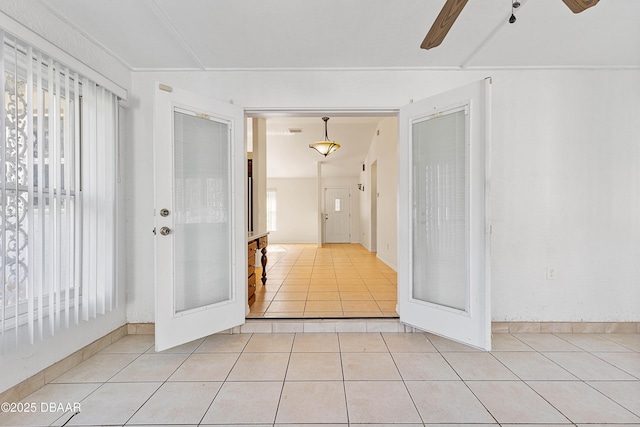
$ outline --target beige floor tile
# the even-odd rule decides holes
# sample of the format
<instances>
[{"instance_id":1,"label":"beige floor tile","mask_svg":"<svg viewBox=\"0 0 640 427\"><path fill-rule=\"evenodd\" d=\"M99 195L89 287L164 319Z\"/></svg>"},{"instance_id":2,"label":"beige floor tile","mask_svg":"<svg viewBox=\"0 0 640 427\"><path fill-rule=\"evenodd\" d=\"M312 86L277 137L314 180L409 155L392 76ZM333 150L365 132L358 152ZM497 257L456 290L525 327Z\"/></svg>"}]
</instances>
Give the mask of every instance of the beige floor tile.
<instances>
[{"instance_id":1,"label":"beige floor tile","mask_svg":"<svg viewBox=\"0 0 640 427\"><path fill-rule=\"evenodd\" d=\"M280 288L290 286L308 286L310 283L310 277L290 277L288 276L283 282Z\"/></svg>"},{"instance_id":2,"label":"beige floor tile","mask_svg":"<svg viewBox=\"0 0 640 427\"><path fill-rule=\"evenodd\" d=\"M182 354L180 353L189 354L193 353L204 341L204 337L172 348L160 352L156 352L154 346L145 352L147 353L160 354Z\"/></svg>"},{"instance_id":3,"label":"beige floor tile","mask_svg":"<svg viewBox=\"0 0 640 427\"><path fill-rule=\"evenodd\" d=\"M472 353L444 353L443 356L463 380L514 380L518 379L515 375L494 357L489 353L482 353L478 354Z\"/></svg>"},{"instance_id":4,"label":"beige floor tile","mask_svg":"<svg viewBox=\"0 0 640 427\"><path fill-rule=\"evenodd\" d=\"M397 291L393 290L394 291L371 291L371 293L376 300L380 300L393 301L397 300Z\"/></svg>"},{"instance_id":5,"label":"beige floor tile","mask_svg":"<svg viewBox=\"0 0 640 427\"><path fill-rule=\"evenodd\" d=\"M520 381L469 381L465 383L499 423L567 423L568 419L524 383Z\"/></svg>"},{"instance_id":6,"label":"beige floor tile","mask_svg":"<svg viewBox=\"0 0 640 427\"><path fill-rule=\"evenodd\" d=\"M575 376L541 354L536 352L491 352L495 357L522 380L578 380Z\"/></svg>"},{"instance_id":7,"label":"beige floor tile","mask_svg":"<svg viewBox=\"0 0 640 427\"><path fill-rule=\"evenodd\" d=\"M273 301L303 301L307 299L307 292L295 292L281 291L276 294Z\"/></svg>"},{"instance_id":8,"label":"beige floor tile","mask_svg":"<svg viewBox=\"0 0 640 427\"><path fill-rule=\"evenodd\" d=\"M270 425L274 422L283 384L283 382L226 382L222 387L202 420L202 424L235 425L243 423L249 424L262 423Z\"/></svg>"},{"instance_id":9,"label":"beige floor tile","mask_svg":"<svg viewBox=\"0 0 640 427\"><path fill-rule=\"evenodd\" d=\"M309 381L307 382L285 382L276 419L276 423L318 423L327 424L344 423L348 421L347 416L343 383L339 381ZM309 398L313 396L317 398Z\"/></svg>"},{"instance_id":10,"label":"beige floor tile","mask_svg":"<svg viewBox=\"0 0 640 427\"><path fill-rule=\"evenodd\" d=\"M591 386L636 415L640 417L640 381L597 381L587 383Z\"/></svg>"},{"instance_id":11,"label":"beige floor tile","mask_svg":"<svg viewBox=\"0 0 640 427\"><path fill-rule=\"evenodd\" d=\"M435 335L427 333L426 335L431 343L435 346L438 351L443 352L482 352L479 349L469 346Z\"/></svg>"},{"instance_id":12,"label":"beige floor tile","mask_svg":"<svg viewBox=\"0 0 640 427\"><path fill-rule=\"evenodd\" d=\"M195 353L215 353L222 352L237 353L242 352L251 337L251 334L215 334L206 338L202 344L195 350Z\"/></svg>"},{"instance_id":13,"label":"beige floor tile","mask_svg":"<svg viewBox=\"0 0 640 427\"><path fill-rule=\"evenodd\" d=\"M118 373L137 358L138 354L129 353L103 354L97 354L53 380L52 383L71 383L94 382L105 382Z\"/></svg>"},{"instance_id":14,"label":"beige floor tile","mask_svg":"<svg viewBox=\"0 0 640 427\"><path fill-rule=\"evenodd\" d=\"M357 312L368 311L379 312L381 311L375 301L346 301L342 300L342 307L343 311Z\"/></svg>"},{"instance_id":15,"label":"beige floor tile","mask_svg":"<svg viewBox=\"0 0 640 427\"><path fill-rule=\"evenodd\" d=\"M594 353L595 356L609 363L631 375L632 375L640 380L640 353L632 352L634 353L620 353L616 352L612 353L605 352L603 353Z\"/></svg>"},{"instance_id":16,"label":"beige floor tile","mask_svg":"<svg viewBox=\"0 0 640 427\"><path fill-rule=\"evenodd\" d=\"M631 352L632 350L608 339L604 336L593 334L556 334L559 338L563 339L576 346L586 351L593 352Z\"/></svg>"},{"instance_id":17,"label":"beige floor tile","mask_svg":"<svg viewBox=\"0 0 640 427\"><path fill-rule=\"evenodd\" d=\"M393 312L395 311L397 307L397 303L395 300L391 301L376 300L376 303L382 312Z\"/></svg>"},{"instance_id":18,"label":"beige floor tile","mask_svg":"<svg viewBox=\"0 0 640 427\"><path fill-rule=\"evenodd\" d=\"M291 333L278 333L276 334L253 334L249 340L243 352L291 352L295 334Z\"/></svg>"},{"instance_id":19,"label":"beige floor tile","mask_svg":"<svg viewBox=\"0 0 640 427\"><path fill-rule=\"evenodd\" d=\"M609 334L605 334L604 337L616 343L640 353L640 334L636 333L637 334L620 334L613 333Z\"/></svg>"},{"instance_id":20,"label":"beige floor tile","mask_svg":"<svg viewBox=\"0 0 640 427\"><path fill-rule=\"evenodd\" d=\"M344 301L348 300L355 301L368 301L373 300L372 295L367 291L360 292L348 291L340 291L340 299Z\"/></svg>"},{"instance_id":21,"label":"beige floor tile","mask_svg":"<svg viewBox=\"0 0 640 427\"><path fill-rule=\"evenodd\" d=\"M307 298L308 301L340 301L340 293L335 291L309 291Z\"/></svg>"},{"instance_id":22,"label":"beige floor tile","mask_svg":"<svg viewBox=\"0 0 640 427\"><path fill-rule=\"evenodd\" d=\"M340 351L344 353L349 353L353 352L357 353L372 352L388 352L388 349L383 339L381 334L375 333L339 333L338 335L340 346Z\"/></svg>"},{"instance_id":23,"label":"beige floor tile","mask_svg":"<svg viewBox=\"0 0 640 427\"><path fill-rule=\"evenodd\" d=\"M277 313L294 312L303 312L306 302L304 301L275 301L271 303L267 312Z\"/></svg>"},{"instance_id":24,"label":"beige floor tile","mask_svg":"<svg viewBox=\"0 0 640 427\"><path fill-rule=\"evenodd\" d=\"M492 423L494 419L462 381L408 381L406 384L422 418L425 423Z\"/></svg>"},{"instance_id":25,"label":"beige floor tile","mask_svg":"<svg viewBox=\"0 0 640 427\"><path fill-rule=\"evenodd\" d=\"M492 334L492 351L534 351L533 349L524 343L513 336L509 334L504 333Z\"/></svg>"},{"instance_id":26,"label":"beige floor tile","mask_svg":"<svg viewBox=\"0 0 640 427\"><path fill-rule=\"evenodd\" d=\"M392 356L401 375L404 380L461 380L458 375L439 353L392 353Z\"/></svg>"},{"instance_id":27,"label":"beige floor tile","mask_svg":"<svg viewBox=\"0 0 640 427\"><path fill-rule=\"evenodd\" d=\"M134 414L150 397L163 384L159 382L154 382L150 383L108 383L103 385L95 392L81 402L81 412L70 420L67 425L104 425L111 424L122 425L128 421Z\"/></svg>"},{"instance_id":28,"label":"beige floor tile","mask_svg":"<svg viewBox=\"0 0 640 427\"><path fill-rule=\"evenodd\" d=\"M339 353L306 353L292 353L290 358L286 376L286 381L296 381L343 380L341 357Z\"/></svg>"},{"instance_id":29,"label":"beige floor tile","mask_svg":"<svg viewBox=\"0 0 640 427\"><path fill-rule=\"evenodd\" d=\"M634 377L591 354L582 352L578 353L568 352L548 352L543 355L550 359L580 379L585 380L634 380Z\"/></svg>"},{"instance_id":30,"label":"beige floor tile","mask_svg":"<svg viewBox=\"0 0 640 427\"><path fill-rule=\"evenodd\" d=\"M346 393L349 420L351 424L364 423L420 423L421 419L403 381L345 381L344 385Z\"/></svg>"},{"instance_id":31,"label":"beige floor tile","mask_svg":"<svg viewBox=\"0 0 640 427\"><path fill-rule=\"evenodd\" d=\"M311 277L310 283L311 287L318 285L333 285L337 287L337 280L334 278L326 277L328 278L315 278Z\"/></svg>"},{"instance_id":32,"label":"beige floor tile","mask_svg":"<svg viewBox=\"0 0 640 427\"><path fill-rule=\"evenodd\" d=\"M278 292L305 292L305 293L309 291L309 285L307 284L296 284L294 285L284 284L280 287Z\"/></svg>"},{"instance_id":33,"label":"beige floor tile","mask_svg":"<svg viewBox=\"0 0 640 427\"><path fill-rule=\"evenodd\" d=\"M275 287L273 288L269 287L268 289L262 288L262 290L256 290L256 302L270 301L274 298L277 293L277 289Z\"/></svg>"},{"instance_id":34,"label":"beige floor tile","mask_svg":"<svg viewBox=\"0 0 640 427\"><path fill-rule=\"evenodd\" d=\"M222 384L218 382L170 382L163 385L139 410L127 424L186 424L199 423L209 407Z\"/></svg>"},{"instance_id":35,"label":"beige floor tile","mask_svg":"<svg viewBox=\"0 0 640 427\"><path fill-rule=\"evenodd\" d=\"M339 291L344 292L369 292L367 287L363 284L346 283L342 283L338 282L338 287Z\"/></svg>"},{"instance_id":36,"label":"beige floor tile","mask_svg":"<svg viewBox=\"0 0 640 427\"><path fill-rule=\"evenodd\" d=\"M297 311L288 312L268 311L261 317L265 318L280 319L287 318L291 319L292 318L302 318L304 314L304 312L303 311L295 312Z\"/></svg>"},{"instance_id":37,"label":"beige floor tile","mask_svg":"<svg viewBox=\"0 0 640 427\"><path fill-rule=\"evenodd\" d=\"M315 301L307 301L305 309L305 312L310 312L314 311L323 312L333 312L342 310L342 306L340 301L319 301L313 300Z\"/></svg>"},{"instance_id":38,"label":"beige floor tile","mask_svg":"<svg viewBox=\"0 0 640 427\"><path fill-rule=\"evenodd\" d=\"M528 383L533 389L574 423L631 423L640 424L640 418L583 382L544 381L544 382L533 381Z\"/></svg>"},{"instance_id":39,"label":"beige floor tile","mask_svg":"<svg viewBox=\"0 0 640 427\"><path fill-rule=\"evenodd\" d=\"M239 353L200 353L191 355L169 378L168 381L224 381L239 357Z\"/></svg>"},{"instance_id":40,"label":"beige floor tile","mask_svg":"<svg viewBox=\"0 0 640 427\"><path fill-rule=\"evenodd\" d=\"M135 353L139 354L151 349L154 345L154 335L127 335L102 350L101 353Z\"/></svg>"},{"instance_id":41,"label":"beige floor tile","mask_svg":"<svg viewBox=\"0 0 640 427\"><path fill-rule=\"evenodd\" d=\"M400 333L382 333L382 336L390 352L394 353L401 352L435 352L437 351L428 339L424 333L414 333L410 334Z\"/></svg>"},{"instance_id":42,"label":"beige floor tile","mask_svg":"<svg viewBox=\"0 0 640 427\"><path fill-rule=\"evenodd\" d=\"M309 290L311 292L338 292L338 286L335 284L312 284L314 285L310 285Z\"/></svg>"},{"instance_id":43,"label":"beige floor tile","mask_svg":"<svg viewBox=\"0 0 640 427\"><path fill-rule=\"evenodd\" d=\"M373 293L378 293L382 292L387 293L396 293L397 296L397 287L394 286L389 284L375 284L367 283L365 280L365 284L369 291Z\"/></svg>"},{"instance_id":44,"label":"beige floor tile","mask_svg":"<svg viewBox=\"0 0 640 427\"><path fill-rule=\"evenodd\" d=\"M143 354L113 377L108 381L113 382L148 382L163 381L167 380L188 357L190 355L184 354Z\"/></svg>"},{"instance_id":45,"label":"beige floor tile","mask_svg":"<svg viewBox=\"0 0 640 427\"><path fill-rule=\"evenodd\" d=\"M8 412L2 411L0 418L0 426L26 426L49 425L60 418L62 421L60 424L68 420L72 413L65 414L58 412L49 411L46 405L44 412L41 403L53 402L76 403L80 403L80 408L82 411L82 400L102 385L98 383L82 383L80 384L48 384L30 395L21 401L22 404L35 404L35 408L30 405L30 409L35 409L34 412Z\"/></svg>"},{"instance_id":46,"label":"beige floor tile","mask_svg":"<svg viewBox=\"0 0 640 427\"><path fill-rule=\"evenodd\" d=\"M363 318L380 318L384 317L384 314L379 310L377 311L365 311L367 312L359 311L344 311L343 313L343 317L346 318L350 319Z\"/></svg>"},{"instance_id":47,"label":"beige floor tile","mask_svg":"<svg viewBox=\"0 0 640 427\"><path fill-rule=\"evenodd\" d=\"M315 311L307 311L299 316L308 319L337 319L345 317L342 311L331 312Z\"/></svg>"},{"instance_id":48,"label":"beige floor tile","mask_svg":"<svg viewBox=\"0 0 640 427\"><path fill-rule=\"evenodd\" d=\"M226 381L282 381L284 380L290 354L288 353L242 353L229 375Z\"/></svg>"},{"instance_id":49,"label":"beige floor tile","mask_svg":"<svg viewBox=\"0 0 640 427\"><path fill-rule=\"evenodd\" d=\"M342 367L345 380L400 380L401 378L393 359L389 353L342 353Z\"/></svg>"},{"instance_id":50,"label":"beige floor tile","mask_svg":"<svg viewBox=\"0 0 640 427\"><path fill-rule=\"evenodd\" d=\"M253 313L265 313L268 309L271 303L271 301L257 301L251 305L250 310Z\"/></svg>"},{"instance_id":51,"label":"beige floor tile","mask_svg":"<svg viewBox=\"0 0 640 427\"><path fill-rule=\"evenodd\" d=\"M303 334L296 334L293 346L293 352L340 352L338 337L337 333L321 333L307 334L301 333Z\"/></svg>"},{"instance_id":52,"label":"beige floor tile","mask_svg":"<svg viewBox=\"0 0 640 427\"><path fill-rule=\"evenodd\" d=\"M547 351L555 351L553 352L561 351L565 352L572 351L582 351L581 349L558 337L552 334L532 333L520 333L512 335L515 337L534 349L534 350L542 352Z\"/></svg>"}]
</instances>

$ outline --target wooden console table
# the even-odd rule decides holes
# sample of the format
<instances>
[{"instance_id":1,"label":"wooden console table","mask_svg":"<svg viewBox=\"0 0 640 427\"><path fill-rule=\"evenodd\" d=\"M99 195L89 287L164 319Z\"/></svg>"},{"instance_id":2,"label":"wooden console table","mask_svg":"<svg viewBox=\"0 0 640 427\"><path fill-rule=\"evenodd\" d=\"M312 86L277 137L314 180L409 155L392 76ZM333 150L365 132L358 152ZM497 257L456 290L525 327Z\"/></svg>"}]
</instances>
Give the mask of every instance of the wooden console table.
<instances>
[{"instance_id":1,"label":"wooden console table","mask_svg":"<svg viewBox=\"0 0 640 427\"><path fill-rule=\"evenodd\" d=\"M248 240L248 303L250 307L255 301L255 293L257 282L255 272L255 254L257 250L260 250L262 254L261 259L262 273L261 278L262 286L266 285L267 280L266 267L268 261L267 256L268 232L262 233L248 233Z\"/></svg>"}]
</instances>

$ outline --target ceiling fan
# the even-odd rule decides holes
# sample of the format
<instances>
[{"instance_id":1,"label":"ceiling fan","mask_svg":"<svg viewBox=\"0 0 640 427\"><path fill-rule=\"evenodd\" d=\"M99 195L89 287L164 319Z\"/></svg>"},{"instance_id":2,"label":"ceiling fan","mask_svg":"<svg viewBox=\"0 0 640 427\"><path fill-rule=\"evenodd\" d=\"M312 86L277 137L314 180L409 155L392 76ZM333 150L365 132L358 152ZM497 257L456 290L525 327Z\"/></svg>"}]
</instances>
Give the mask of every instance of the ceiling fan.
<instances>
[{"instance_id":1,"label":"ceiling fan","mask_svg":"<svg viewBox=\"0 0 640 427\"><path fill-rule=\"evenodd\" d=\"M469 0L447 0L422 43L420 47L427 50L435 47L441 44L448 32L466 4ZM599 0L561 0L575 13L579 13L597 4Z\"/></svg>"}]
</instances>

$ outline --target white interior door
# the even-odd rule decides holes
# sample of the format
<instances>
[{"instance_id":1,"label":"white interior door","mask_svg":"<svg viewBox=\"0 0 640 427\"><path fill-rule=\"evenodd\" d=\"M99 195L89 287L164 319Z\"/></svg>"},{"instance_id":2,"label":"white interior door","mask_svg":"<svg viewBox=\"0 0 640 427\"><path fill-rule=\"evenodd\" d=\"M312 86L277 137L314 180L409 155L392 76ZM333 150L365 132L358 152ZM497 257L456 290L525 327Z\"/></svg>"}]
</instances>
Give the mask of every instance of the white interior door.
<instances>
[{"instance_id":1,"label":"white interior door","mask_svg":"<svg viewBox=\"0 0 640 427\"><path fill-rule=\"evenodd\" d=\"M244 112L240 107L215 101L159 84L156 90L154 128L156 310L155 316L156 352L244 323L246 303L246 267L247 251L245 217L245 181Z\"/></svg>"},{"instance_id":2,"label":"white interior door","mask_svg":"<svg viewBox=\"0 0 640 427\"><path fill-rule=\"evenodd\" d=\"M325 243L350 243L350 190L347 188L325 188Z\"/></svg>"},{"instance_id":3,"label":"white interior door","mask_svg":"<svg viewBox=\"0 0 640 427\"><path fill-rule=\"evenodd\" d=\"M400 151L399 184L399 295L398 300L400 321L416 327L470 345L488 350L491 346L491 332L489 266L489 229L486 199L488 144L489 139L490 83L487 79L401 108L399 116Z\"/></svg>"}]
</instances>

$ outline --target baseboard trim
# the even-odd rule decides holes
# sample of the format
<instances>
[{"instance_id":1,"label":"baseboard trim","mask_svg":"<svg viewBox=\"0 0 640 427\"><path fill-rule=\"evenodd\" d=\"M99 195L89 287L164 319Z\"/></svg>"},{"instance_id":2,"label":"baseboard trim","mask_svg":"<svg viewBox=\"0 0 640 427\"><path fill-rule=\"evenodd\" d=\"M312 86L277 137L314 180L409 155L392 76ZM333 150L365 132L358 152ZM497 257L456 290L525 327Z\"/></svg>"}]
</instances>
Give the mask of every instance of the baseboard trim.
<instances>
[{"instance_id":1,"label":"baseboard trim","mask_svg":"<svg viewBox=\"0 0 640 427\"><path fill-rule=\"evenodd\" d=\"M492 333L591 333L602 334L615 333L640 333L640 322L492 322Z\"/></svg>"}]
</instances>

